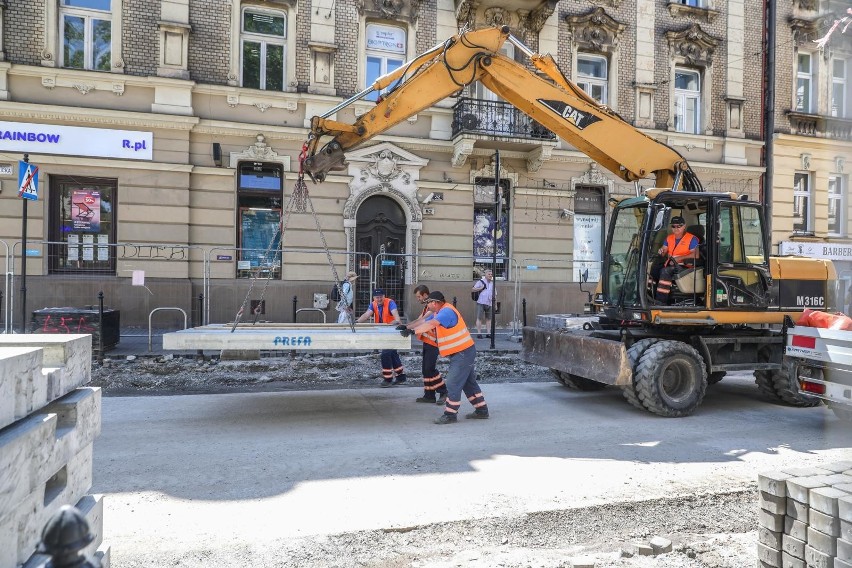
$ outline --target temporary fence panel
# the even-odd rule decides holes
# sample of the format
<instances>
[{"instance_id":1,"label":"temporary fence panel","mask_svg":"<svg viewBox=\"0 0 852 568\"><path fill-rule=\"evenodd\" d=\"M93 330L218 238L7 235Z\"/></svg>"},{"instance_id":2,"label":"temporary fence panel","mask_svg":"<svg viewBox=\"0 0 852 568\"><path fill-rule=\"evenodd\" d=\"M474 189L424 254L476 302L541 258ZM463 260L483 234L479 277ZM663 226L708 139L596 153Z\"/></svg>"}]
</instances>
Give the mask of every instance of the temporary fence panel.
<instances>
[{"instance_id":1,"label":"temporary fence panel","mask_svg":"<svg viewBox=\"0 0 852 568\"><path fill-rule=\"evenodd\" d=\"M2 266L4 267L3 286L0 290L2 294L2 301L0 301L0 310L2 310L3 315L2 319L3 323L3 333L10 333L13 331L11 321L11 309L13 298L13 276L9 245L4 241L0 241L0 252L3 256L2 261Z\"/></svg>"},{"instance_id":2,"label":"temporary fence panel","mask_svg":"<svg viewBox=\"0 0 852 568\"><path fill-rule=\"evenodd\" d=\"M217 247L207 251L206 304L205 324L233 322L244 301L249 300L240 321L247 324L257 321L285 323L295 322L297 314L300 323L321 323L324 317L313 308L324 311L328 322L337 322L336 301L329 299L335 279L328 263L327 251L336 270L338 278L342 280L350 270L357 273L354 308L356 313L365 311L369 298L369 283L372 279L372 259L370 254L310 248L285 248L281 251L253 249L249 250L231 247ZM257 258L257 263L252 266L246 264L245 258Z\"/></svg>"},{"instance_id":3,"label":"temporary fence panel","mask_svg":"<svg viewBox=\"0 0 852 568\"><path fill-rule=\"evenodd\" d=\"M110 333L118 333L123 337L146 337L148 333L148 317L152 310L164 307L179 308L189 314L191 320L200 323L203 311L198 297L204 290L204 251L199 247L159 243L109 243L87 239L85 234L82 239L63 242L27 241L26 307L22 293L15 296L12 311L12 327L30 332L59 333L92 333L101 295ZM157 317L157 334L183 328L182 316L165 314ZM13 246L13 260L21 254L21 245L20 241ZM17 284L22 287L20 266L16 266Z\"/></svg>"},{"instance_id":4,"label":"temporary fence panel","mask_svg":"<svg viewBox=\"0 0 852 568\"><path fill-rule=\"evenodd\" d=\"M590 263L590 261L575 262L566 256L561 258L523 258L518 261L518 297L521 304L526 299L527 321L530 325L534 323L534 315L547 312L556 313L582 313L582 303L577 301L576 290L589 294L593 294L598 281L580 282L587 269L590 275L600 275L600 263ZM588 301L590 296L581 297L582 302ZM562 307L561 309L553 309L554 305ZM563 284L560 286L553 286L553 284ZM590 270L590 264L594 265Z\"/></svg>"}]
</instances>

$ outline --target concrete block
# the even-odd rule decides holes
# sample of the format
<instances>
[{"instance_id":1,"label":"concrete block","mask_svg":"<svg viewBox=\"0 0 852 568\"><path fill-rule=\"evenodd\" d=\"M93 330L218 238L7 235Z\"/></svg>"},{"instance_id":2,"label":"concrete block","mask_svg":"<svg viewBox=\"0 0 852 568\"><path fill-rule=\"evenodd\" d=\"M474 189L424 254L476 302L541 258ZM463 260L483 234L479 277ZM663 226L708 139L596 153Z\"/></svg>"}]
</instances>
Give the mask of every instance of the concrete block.
<instances>
[{"instance_id":1,"label":"concrete block","mask_svg":"<svg viewBox=\"0 0 852 568\"><path fill-rule=\"evenodd\" d=\"M758 513L759 526L764 527L771 531L780 532L784 529L785 515L781 514L774 514L761 509Z\"/></svg>"},{"instance_id":2,"label":"concrete block","mask_svg":"<svg viewBox=\"0 0 852 568\"><path fill-rule=\"evenodd\" d=\"M786 514L786 505L787 499L784 497L779 497L764 491L759 491L759 505L761 509L774 514Z\"/></svg>"},{"instance_id":3,"label":"concrete block","mask_svg":"<svg viewBox=\"0 0 852 568\"><path fill-rule=\"evenodd\" d=\"M85 380L77 385L87 383L91 377L92 343L91 335L87 334L5 334L0 336L0 347L40 347L44 349L44 358L43 363L45 367L64 367L68 372L68 380L72 381Z\"/></svg>"},{"instance_id":4,"label":"concrete block","mask_svg":"<svg viewBox=\"0 0 852 568\"><path fill-rule=\"evenodd\" d=\"M807 524L793 519L789 517L785 517L784 524L784 533L800 540L807 541Z\"/></svg>"},{"instance_id":5,"label":"concrete block","mask_svg":"<svg viewBox=\"0 0 852 568\"><path fill-rule=\"evenodd\" d=\"M42 367L43 353L41 349L33 347L14 347L10 348L0 348L0 428L3 428L28 415L38 405L42 405L47 400L36 401L36 379Z\"/></svg>"},{"instance_id":6,"label":"concrete block","mask_svg":"<svg viewBox=\"0 0 852 568\"><path fill-rule=\"evenodd\" d=\"M42 528L47 521L64 503L77 503L85 496L92 483L92 445L89 446L55 472L47 481L30 494L12 510L3 510L3 516L0 520L0 566L18 566L28 561L40 539Z\"/></svg>"},{"instance_id":7,"label":"concrete block","mask_svg":"<svg viewBox=\"0 0 852 568\"><path fill-rule=\"evenodd\" d=\"M784 536L782 532L777 532L771 531L763 527L758 527L758 542L759 542L769 547L777 549L782 549L782 537Z\"/></svg>"},{"instance_id":8,"label":"concrete block","mask_svg":"<svg viewBox=\"0 0 852 568\"><path fill-rule=\"evenodd\" d=\"M819 468L828 470L834 473L842 473L848 470L852 470L852 461L840 461L827 464L820 464Z\"/></svg>"},{"instance_id":9,"label":"concrete block","mask_svg":"<svg viewBox=\"0 0 852 568\"><path fill-rule=\"evenodd\" d=\"M807 568L804 560L791 556L785 552L782 555L782 568Z\"/></svg>"},{"instance_id":10,"label":"concrete block","mask_svg":"<svg viewBox=\"0 0 852 568\"><path fill-rule=\"evenodd\" d=\"M809 477L799 477L788 479L786 483L787 487L788 496L799 502L809 505L809 494L810 490L828 485L824 480L824 476L811 476Z\"/></svg>"},{"instance_id":11,"label":"concrete block","mask_svg":"<svg viewBox=\"0 0 852 568\"><path fill-rule=\"evenodd\" d=\"M803 467L801 468L791 468L782 470L782 472L794 477L808 477L825 475L829 475L835 473L827 468L817 467Z\"/></svg>"},{"instance_id":12,"label":"concrete block","mask_svg":"<svg viewBox=\"0 0 852 568\"><path fill-rule=\"evenodd\" d=\"M833 557L817 550L808 544L805 547L805 561L808 568L833 568Z\"/></svg>"},{"instance_id":13,"label":"concrete block","mask_svg":"<svg viewBox=\"0 0 852 568\"><path fill-rule=\"evenodd\" d=\"M848 495L838 499L838 517L842 520L847 522L852 523L852 495Z\"/></svg>"},{"instance_id":14,"label":"concrete block","mask_svg":"<svg viewBox=\"0 0 852 568\"><path fill-rule=\"evenodd\" d=\"M653 551L650 545L645 543L635 542L631 542L624 546L623 550L633 556L653 556Z\"/></svg>"},{"instance_id":15,"label":"concrete block","mask_svg":"<svg viewBox=\"0 0 852 568\"><path fill-rule=\"evenodd\" d=\"M845 492L848 494L852 494L852 478L844 475L844 477L848 478L850 481L846 483L834 484L833 487L840 490Z\"/></svg>"},{"instance_id":16,"label":"concrete block","mask_svg":"<svg viewBox=\"0 0 852 568\"><path fill-rule=\"evenodd\" d=\"M758 559L769 566L777 568L781 568L782 564L782 552L773 548L768 547L761 543L757 543L757 549Z\"/></svg>"},{"instance_id":17,"label":"concrete block","mask_svg":"<svg viewBox=\"0 0 852 568\"><path fill-rule=\"evenodd\" d=\"M833 474L825 476L821 476L826 484L830 486L843 485L848 485L852 482L852 478L846 475L841 473L842 474Z\"/></svg>"},{"instance_id":18,"label":"concrete block","mask_svg":"<svg viewBox=\"0 0 852 568\"><path fill-rule=\"evenodd\" d=\"M572 568L595 568L595 561L593 558L584 556L582 557L575 557L569 560L569 566Z\"/></svg>"},{"instance_id":19,"label":"concrete block","mask_svg":"<svg viewBox=\"0 0 852 568\"><path fill-rule=\"evenodd\" d=\"M824 487L810 490L809 495L809 505L811 509L836 517L839 513L838 499L847 496L847 493L832 487Z\"/></svg>"},{"instance_id":20,"label":"concrete block","mask_svg":"<svg viewBox=\"0 0 852 568\"><path fill-rule=\"evenodd\" d=\"M806 523L808 522L809 512L810 507L806 504L795 500L789 497L786 501L786 515L791 517L796 520Z\"/></svg>"},{"instance_id":21,"label":"concrete block","mask_svg":"<svg viewBox=\"0 0 852 568\"><path fill-rule=\"evenodd\" d=\"M0 518L18 506L20 502L42 485L65 464L85 448L90 446L101 430L101 388L83 387L42 408L0 432Z\"/></svg>"},{"instance_id":22,"label":"concrete block","mask_svg":"<svg viewBox=\"0 0 852 568\"><path fill-rule=\"evenodd\" d=\"M804 560L804 548L807 542L785 534L783 536L782 548L781 546L782 551L798 559Z\"/></svg>"},{"instance_id":23,"label":"concrete block","mask_svg":"<svg viewBox=\"0 0 852 568\"><path fill-rule=\"evenodd\" d=\"M852 543L852 523L846 521L840 520L840 538Z\"/></svg>"},{"instance_id":24,"label":"concrete block","mask_svg":"<svg viewBox=\"0 0 852 568\"><path fill-rule=\"evenodd\" d=\"M103 538L103 495L86 495L74 505L85 518L88 523L90 531L95 538L86 548L81 551L86 558L106 558L109 563L110 547L102 548ZM49 557L35 552L21 568L48 568ZM108 568L102 563L100 568Z\"/></svg>"},{"instance_id":25,"label":"concrete block","mask_svg":"<svg viewBox=\"0 0 852 568\"><path fill-rule=\"evenodd\" d=\"M836 558L843 561L848 563L852 563L852 542L846 541L839 538L836 542L837 547L836 554Z\"/></svg>"},{"instance_id":26,"label":"concrete block","mask_svg":"<svg viewBox=\"0 0 852 568\"><path fill-rule=\"evenodd\" d=\"M792 477L792 475L779 471L761 473L758 476L758 486L761 491L779 497L787 497L786 486L786 481Z\"/></svg>"},{"instance_id":27,"label":"concrete block","mask_svg":"<svg viewBox=\"0 0 852 568\"><path fill-rule=\"evenodd\" d=\"M809 516L809 526L822 533L835 537L840 537L840 521L837 517L825 514L816 510L811 510Z\"/></svg>"},{"instance_id":28,"label":"concrete block","mask_svg":"<svg viewBox=\"0 0 852 568\"><path fill-rule=\"evenodd\" d=\"M836 555L836 538L820 532L809 526L807 530L807 544L816 550L832 557Z\"/></svg>"},{"instance_id":29,"label":"concrete block","mask_svg":"<svg viewBox=\"0 0 852 568\"><path fill-rule=\"evenodd\" d=\"M650 541L650 545L653 551L654 555L660 554L667 553L672 551L672 541L663 537L655 536Z\"/></svg>"}]
</instances>

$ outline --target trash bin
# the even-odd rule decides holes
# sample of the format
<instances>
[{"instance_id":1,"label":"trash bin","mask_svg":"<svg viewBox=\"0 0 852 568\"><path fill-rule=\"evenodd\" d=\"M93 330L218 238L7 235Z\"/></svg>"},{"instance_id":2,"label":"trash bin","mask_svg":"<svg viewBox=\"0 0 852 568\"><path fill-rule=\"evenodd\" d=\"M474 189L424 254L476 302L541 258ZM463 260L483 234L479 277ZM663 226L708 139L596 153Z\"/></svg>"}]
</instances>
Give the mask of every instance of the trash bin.
<instances>
[{"instance_id":1,"label":"trash bin","mask_svg":"<svg viewBox=\"0 0 852 568\"><path fill-rule=\"evenodd\" d=\"M33 311L30 328L31 333L91 334L93 336L92 345L94 350L100 346L100 319L98 307L93 306L80 307L61 307L45 308ZM103 314L103 346L105 351L118 345L120 338L120 311L112 309L105 308Z\"/></svg>"}]
</instances>

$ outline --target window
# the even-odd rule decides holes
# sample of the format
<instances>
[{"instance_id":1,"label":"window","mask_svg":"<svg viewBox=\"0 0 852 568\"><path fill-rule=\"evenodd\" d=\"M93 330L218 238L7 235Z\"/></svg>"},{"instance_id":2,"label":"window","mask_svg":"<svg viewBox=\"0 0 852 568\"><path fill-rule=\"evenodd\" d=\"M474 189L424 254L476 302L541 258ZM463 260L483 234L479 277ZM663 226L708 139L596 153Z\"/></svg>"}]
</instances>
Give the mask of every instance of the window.
<instances>
[{"instance_id":1,"label":"window","mask_svg":"<svg viewBox=\"0 0 852 568\"><path fill-rule=\"evenodd\" d=\"M246 8L243 12L241 42L242 61L241 66L243 87L274 91L284 91L286 72L286 57L287 17L284 12L263 10L255 8Z\"/></svg>"},{"instance_id":2,"label":"window","mask_svg":"<svg viewBox=\"0 0 852 568\"><path fill-rule=\"evenodd\" d=\"M845 230L844 223L846 206L845 203L845 194L844 190L843 177L838 175L831 175L828 180L828 234L834 236L842 236Z\"/></svg>"},{"instance_id":3,"label":"window","mask_svg":"<svg viewBox=\"0 0 852 568\"><path fill-rule=\"evenodd\" d=\"M115 179L82 178L59 176L51 176L50 181L49 205L50 213L49 239L51 243L49 256L50 262L49 269L51 273L64 272L115 274L115 250L116 234L115 228L117 184Z\"/></svg>"},{"instance_id":4,"label":"window","mask_svg":"<svg viewBox=\"0 0 852 568\"><path fill-rule=\"evenodd\" d=\"M237 240L239 247L237 274L238 278L250 278L260 275L264 277L279 278L281 273L280 229L283 186L283 165L276 162L248 162L238 162L237 195L239 214L237 226Z\"/></svg>"},{"instance_id":5,"label":"window","mask_svg":"<svg viewBox=\"0 0 852 568\"><path fill-rule=\"evenodd\" d=\"M794 174L793 215L794 221L792 230L796 233L812 233L811 218L811 205L812 199L811 192L810 173L804 172L798 172Z\"/></svg>"},{"instance_id":6,"label":"window","mask_svg":"<svg viewBox=\"0 0 852 568\"><path fill-rule=\"evenodd\" d=\"M675 131L694 134L698 133L700 128L700 104L701 100L700 85L700 75L697 71L679 68L675 68L674 108L674 123Z\"/></svg>"},{"instance_id":7,"label":"window","mask_svg":"<svg viewBox=\"0 0 852 568\"><path fill-rule=\"evenodd\" d=\"M847 102L846 98L847 84L846 80L847 76L847 61L842 59L835 59L832 64L832 72L831 111L831 116L838 117L847 117Z\"/></svg>"},{"instance_id":8,"label":"window","mask_svg":"<svg viewBox=\"0 0 852 568\"><path fill-rule=\"evenodd\" d=\"M590 96L602 104L607 104L607 90L608 72L607 59L602 56L587 54L579 54L577 60L577 84Z\"/></svg>"},{"instance_id":9,"label":"window","mask_svg":"<svg viewBox=\"0 0 852 568\"><path fill-rule=\"evenodd\" d=\"M494 197L494 190L495 180L491 178L478 178L475 183L479 190L474 193L484 200L474 203L473 228L473 243L474 269L481 274L486 269L492 269L496 279L508 279L509 221L509 181L504 179L500 181L501 201L499 223L496 227L496 265L494 265L495 222L496 216Z\"/></svg>"},{"instance_id":10,"label":"window","mask_svg":"<svg viewBox=\"0 0 852 568\"><path fill-rule=\"evenodd\" d=\"M368 87L380 77L401 67L405 60L406 48L406 31L401 28L391 26L375 24L367 24L366 29L366 65L365 86ZM377 101L380 93L374 92L366 96L365 100Z\"/></svg>"},{"instance_id":11,"label":"window","mask_svg":"<svg viewBox=\"0 0 852 568\"><path fill-rule=\"evenodd\" d=\"M111 65L112 20L111 7L111 0L61 0L60 25L62 60L62 66L70 68L105 71L110 71Z\"/></svg>"},{"instance_id":12,"label":"window","mask_svg":"<svg viewBox=\"0 0 852 568\"><path fill-rule=\"evenodd\" d=\"M812 88L813 80L812 57L810 53L798 53L797 78L795 108L796 111L808 113L813 112L812 107Z\"/></svg>"},{"instance_id":13,"label":"window","mask_svg":"<svg viewBox=\"0 0 852 568\"><path fill-rule=\"evenodd\" d=\"M705 0L677 0L678 3L689 6L703 8L705 7Z\"/></svg>"}]
</instances>

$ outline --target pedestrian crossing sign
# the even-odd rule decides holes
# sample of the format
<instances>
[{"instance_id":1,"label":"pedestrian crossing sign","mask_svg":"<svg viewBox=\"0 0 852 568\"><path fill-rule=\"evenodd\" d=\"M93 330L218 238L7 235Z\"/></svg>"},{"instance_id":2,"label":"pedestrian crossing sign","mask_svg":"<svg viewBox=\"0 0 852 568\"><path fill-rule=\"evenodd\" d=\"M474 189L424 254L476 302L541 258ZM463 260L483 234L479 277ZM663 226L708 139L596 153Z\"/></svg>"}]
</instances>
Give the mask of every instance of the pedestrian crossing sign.
<instances>
[{"instance_id":1,"label":"pedestrian crossing sign","mask_svg":"<svg viewBox=\"0 0 852 568\"><path fill-rule=\"evenodd\" d=\"M19 187L18 196L30 200L38 200L38 166L24 161L19 161Z\"/></svg>"}]
</instances>

